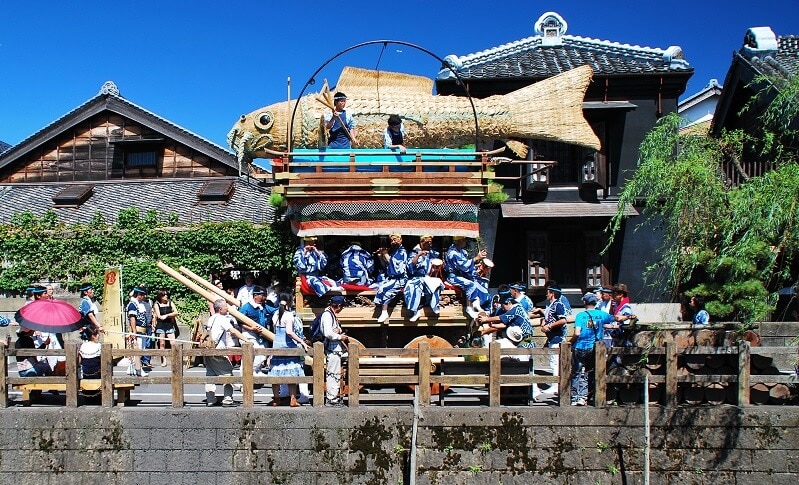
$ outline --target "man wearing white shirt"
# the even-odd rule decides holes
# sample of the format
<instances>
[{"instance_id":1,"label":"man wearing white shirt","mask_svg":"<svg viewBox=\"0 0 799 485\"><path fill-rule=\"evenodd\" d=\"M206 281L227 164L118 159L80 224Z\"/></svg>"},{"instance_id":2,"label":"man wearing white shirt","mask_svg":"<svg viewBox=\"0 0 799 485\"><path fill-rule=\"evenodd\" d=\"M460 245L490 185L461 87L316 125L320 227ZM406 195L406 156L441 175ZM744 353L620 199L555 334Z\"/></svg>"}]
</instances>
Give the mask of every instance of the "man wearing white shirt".
<instances>
[{"instance_id":1,"label":"man wearing white shirt","mask_svg":"<svg viewBox=\"0 0 799 485\"><path fill-rule=\"evenodd\" d=\"M253 303L253 291L255 287L255 279L253 274L248 272L245 276L245 286L240 287L236 295L236 298L239 302L239 308L241 308L244 304L249 303Z\"/></svg>"}]
</instances>

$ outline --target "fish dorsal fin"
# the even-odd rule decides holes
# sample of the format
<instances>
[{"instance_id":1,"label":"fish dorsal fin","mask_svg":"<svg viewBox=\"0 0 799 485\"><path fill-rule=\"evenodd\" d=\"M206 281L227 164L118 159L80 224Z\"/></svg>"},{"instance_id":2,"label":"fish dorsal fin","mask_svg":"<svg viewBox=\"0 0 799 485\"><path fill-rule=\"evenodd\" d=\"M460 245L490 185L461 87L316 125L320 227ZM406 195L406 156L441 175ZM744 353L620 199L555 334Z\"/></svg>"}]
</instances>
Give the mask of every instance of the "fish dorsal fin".
<instances>
[{"instance_id":1,"label":"fish dorsal fin","mask_svg":"<svg viewBox=\"0 0 799 485\"><path fill-rule=\"evenodd\" d=\"M336 90L346 92L351 91L355 92L367 89L394 90L408 94L417 93L431 95L433 88L433 80L422 76L386 71L378 71L347 66L343 70L336 85Z\"/></svg>"}]
</instances>

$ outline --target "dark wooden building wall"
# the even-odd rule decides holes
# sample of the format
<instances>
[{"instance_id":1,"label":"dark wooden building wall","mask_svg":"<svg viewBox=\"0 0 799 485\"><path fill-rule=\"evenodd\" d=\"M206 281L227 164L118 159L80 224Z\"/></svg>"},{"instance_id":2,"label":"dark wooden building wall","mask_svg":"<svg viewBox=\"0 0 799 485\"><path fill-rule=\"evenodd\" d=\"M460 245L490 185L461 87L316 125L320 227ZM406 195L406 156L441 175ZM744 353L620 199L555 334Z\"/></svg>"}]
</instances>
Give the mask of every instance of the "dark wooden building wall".
<instances>
[{"instance_id":1,"label":"dark wooden building wall","mask_svg":"<svg viewBox=\"0 0 799 485\"><path fill-rule=\"evenodd\" d=\"M663 287L653 286L642 277L647 266L657 264L656 256L665 236L651 225L639 231L633 230L644 221L638 216L629 219L610 252L600 257L599 252L607 242L607 235L604 231L609 221L609 217L582 217L501 219L498 226L496 248L493 256L497 266L492 273L491 286L524 279L525 273L529 276L532 253L536 252L531 241L539 241L543 248L535 259L543 259L547 277L556 280L563 286L587 288L587 281L599 278L605 284L620 282L627 284L635 301L670 302L670 296ZM656 91L634 90L628 96L621 99L635 105L636 109L626 110L610 109L586 110L586 117L594 127L604 123L604 131L602 153L607 159L607 196L616 196L637 167L640 143L662 115L676 110L677 95L674 89L666 96ZM566 202L563 191L550 191L537 194L523 193L521 198L528 202ZM543 298L543 292L530 285L533 296ZM580 201L575 190L573 202Z\"/></svg>"},{"instance_id":2,"label":"dark wooden building wall","mask_svg":"<svg viewBox=\"0 0 799 485\"><path fill-rule=\"evenodd\" d=\"M236 169L211 158L156 131L117 114L106 112L97 115L65 131L55 139L29 152L0 176L0 182L9 183L93 181L141 178L182 178L237 175ZM125 153L143 146L156 153L156 165L149 167L133 167L126 164Z\"/></svg>"}]
</instances>

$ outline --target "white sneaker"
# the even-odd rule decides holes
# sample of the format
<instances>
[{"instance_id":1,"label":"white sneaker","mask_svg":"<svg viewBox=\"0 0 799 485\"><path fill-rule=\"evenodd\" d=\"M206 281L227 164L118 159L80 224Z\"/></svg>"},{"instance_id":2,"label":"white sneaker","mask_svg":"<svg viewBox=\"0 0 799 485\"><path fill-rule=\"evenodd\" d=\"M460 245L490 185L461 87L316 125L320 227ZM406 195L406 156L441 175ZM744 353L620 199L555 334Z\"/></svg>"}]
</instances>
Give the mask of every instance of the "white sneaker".
<instances>
[{"instance_id":1,"label":"white sneaker","mask_svg":"<svg viewBox=\"0 0 799 485\"><path fill-rule=\"evenodd\" d=\"M387 311L385 310L383 310L377 320L378 323L382 323L388 320L389 316Z\"/></svg>"},{"instance_id":2,"label":"white sneaker","mask_svg":"<svg viewBox=\"0 0 799 485\"><path fill-rule=\"evenodd\" d=\"M421 316L421 311L417 310L412 317L411 316L409 320L410 322L414 322L418 321Z\"/></svg>"},{"instance_id":3,"label":"white sneaker","mask_svg":"<svg viewBox=\"0 0 799 485\"><path fill-rule=\"evenodd\" d=\"M473 308L471 307L466 307L465 312L473 319L477 318L477 317L479 314L479 312Z\"/></svg>"},{"instance_id":4,"label":"white sneaker","mask_svg":"<svg viewBox=\"0 0 799 485\"><path fill-rule=\"evenodd\" d=\"M472 308L473 308L478 312L483 311L483 309L480 304L478 300L476 300L472 302Z\"/></svg>"}]
</instances>

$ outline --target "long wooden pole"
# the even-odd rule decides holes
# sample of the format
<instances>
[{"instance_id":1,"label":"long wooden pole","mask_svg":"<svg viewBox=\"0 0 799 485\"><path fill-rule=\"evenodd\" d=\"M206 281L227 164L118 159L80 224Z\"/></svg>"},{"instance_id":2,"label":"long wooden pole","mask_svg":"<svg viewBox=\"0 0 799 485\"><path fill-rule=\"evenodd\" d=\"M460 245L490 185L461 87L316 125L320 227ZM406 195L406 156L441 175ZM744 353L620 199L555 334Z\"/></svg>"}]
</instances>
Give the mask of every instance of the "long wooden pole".
<instances>
[{"instance_id":1,"label":"long wooden pole","mask_svg":"<svg viewBox=\"0 0 799 485\"><path fill-rule=\"evenodd\" d=\"M229 306L233 306L237 308L240 306L239 301L234 298L223 290L214 285L209 281L186 268L180 265L179 271L192 279L204 287L213 292L226 301Z\"/></svg>"},{"instance_id":2,"label":"long wooden pole","mask_svg":"<svg viewBox=\"0 0 799 485\"><path fill-rule=\"evenodd\" d=\"M207 300L212 302L218 299L216 293L211 293L187 278L187 277L176 271L164 263L159 260L157 267L193 291ZM229 307L229 314L242 322L254 327L260 325L237 310ZM264 327L260 333L272 343L275 337L273 333ZM305 356L305 364L312 365L313 359L309 356Z\"/></svg>"},{"instance_id":3,"label":"long wooden pole","mask_svg":"<svg viewBox=\"0 0 799 485\"><path fill-rule=\"evenodd\" d=\"M164 263L159 261L157 267L173 278L182 283L182 284L207 300L211 302L215 301L219 298L215 293L211 293L170 267ZM237 310L229 307L229 314L241 322L253 327L261 326L259 324ZM274 333L264 328L260 333L271 342L274 341Z\"/></svg>"}]
</instances>

